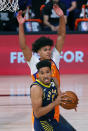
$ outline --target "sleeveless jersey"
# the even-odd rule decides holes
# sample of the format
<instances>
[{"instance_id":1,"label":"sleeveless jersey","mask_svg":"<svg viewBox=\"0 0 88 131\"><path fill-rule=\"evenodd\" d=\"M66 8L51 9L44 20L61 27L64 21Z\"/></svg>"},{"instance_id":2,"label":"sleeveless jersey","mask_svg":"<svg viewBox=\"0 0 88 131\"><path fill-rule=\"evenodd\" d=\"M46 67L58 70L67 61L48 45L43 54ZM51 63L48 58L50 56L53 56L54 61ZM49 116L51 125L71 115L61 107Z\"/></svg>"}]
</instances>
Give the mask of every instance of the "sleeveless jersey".
<instances>
[{"instance_id":1,"label":"sleeveless jersey","mask_svg":"<svg viewBox=\"0 0 88 131\"><path fill-rule=\"evenodd\" d=\"M59 66L60 58L60 54L55 47L54 49L53 47L51 58L51 63L52 77L58 78L57 79L60 86L60 81ZM31 72L31 75L34 82L37 77L38 79L38 72L36 66L36 64L40 61L40 57L37 53L33 53L30 61L28 62L27 63L30 68ZM59 120L59 106L56 106L55 108L55 112L54 117L58 122Z\"/></svg>"},{"instance_id":2,"label":"sleeveless jersey","mask_svg":"<svg viewBox=\"0 0 88 131\"><path fill-rule=\"evenodd\" d=\"M30 87L32 88L33 85L37 85L41 87L43 92L42 101L42 106L44 107L48 105L54 101L55 101L55 100L57 96L57 88L53 80L52 79L50 85L46 85L41 82L38 80L36 80ZM50 112L43 116L39 118L37 118L35 119L42 120L53 120L54 119L54 115L55 111L54 109L50 111Z\"/></svg>"}]
</instances>

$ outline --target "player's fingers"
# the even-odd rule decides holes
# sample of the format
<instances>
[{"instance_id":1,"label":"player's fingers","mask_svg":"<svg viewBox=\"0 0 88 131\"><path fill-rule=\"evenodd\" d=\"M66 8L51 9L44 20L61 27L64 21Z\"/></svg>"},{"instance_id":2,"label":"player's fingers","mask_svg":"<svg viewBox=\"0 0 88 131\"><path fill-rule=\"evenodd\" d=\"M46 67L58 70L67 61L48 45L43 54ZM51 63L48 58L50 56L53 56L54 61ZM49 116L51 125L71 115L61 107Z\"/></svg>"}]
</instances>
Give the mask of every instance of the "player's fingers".
<instances>
[{"instance_id":1,"label":"player's fingers","mask_svg":"<svg viewBox=\"0 0 88 131\"><path fill-rule=\"evenodd\" d=\"M55 9L58 7L60 7L56 4L54 4L53 7Z\"/></svg>"},{"instance_id":2,"label":"player's fingers","mask_svg":"<svg viewBox=\"0 0 88 131\"><path fill-rule=\"evenodd\" d=\"M75 107L75 111L77 112L77 107Z\"/></svg>"},{"instance_id":3,"label":"player's fingers","mask_svg":"<svg viewBox=\"0 0 88 131\"><path fill-rule=\"evenodd\" d=\"M61 101L67 101L67 99L65 98L61 98Z\"/></svg>"},{"instance_id":4,"label":"player's fingers","mask_svg":"<svg viewBox=\"0 0 88 131\"><path fill-rule=\"evenodd\" d=\"M54 5L53 8L58 16L62 16L63 15L63 11L60 9L58 5Z\"/></svg>"},{"instance_id":5,"label":"player's fingers","mask_svg":"<svg viewBox=\"0 0 88 131\"><path fill-rule=\"evenodd\" d=\"M65 97L64 98L68 96L64 93L60 95L61 98Z\"/></svg>"},{"instance_id":6,"label":"player's fingers","mask_svg":"<svg viewBox=\"0 0 88 131\"><path fill-rule=\"evenodd\" d=\"M24 16L24 20L26 20L26 13Z\"/></svg>"},{"instance_id":7,"label":"player's fingers","mask_svg":"<svg viewBox=\"0 0 88 131\"><path fill-rule=\"evenodd\" d=\"M65 102L64 101L60 101L60 105L63 104L61 105L65 105Z\"/></svg>"}]
</instances>

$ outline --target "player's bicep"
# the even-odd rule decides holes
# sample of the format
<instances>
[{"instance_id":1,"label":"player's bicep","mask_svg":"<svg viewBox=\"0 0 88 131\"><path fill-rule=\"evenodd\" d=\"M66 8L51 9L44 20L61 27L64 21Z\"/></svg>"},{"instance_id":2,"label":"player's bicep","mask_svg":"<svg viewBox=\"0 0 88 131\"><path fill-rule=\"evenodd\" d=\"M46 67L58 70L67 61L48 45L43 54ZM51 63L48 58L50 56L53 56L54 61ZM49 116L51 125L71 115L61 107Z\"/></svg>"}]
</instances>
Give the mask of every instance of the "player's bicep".
<instances>
[{"instance_id":1,"label":"player's bicep","mask_svg":"<svg viewBox=\"0 0 88 131\"><path fill-rule=\"evenodd\" d=\"M58 37L57 40L56 45L55 46L59 53L61 53L63 46L65 38L64 35L62 35Z\"/></svg>"},{"instance_id":2,"label":"player's bicep","mask_svg":"<svg viewBox=\"0 0 88 131\"><path fill-rule=\"evenodd\" d=\"M39 109L42 105L42 89L38 86L34 85L31 89L31 97L32 107L35 115L37 115Z\"/></svg>"}]
</instances>

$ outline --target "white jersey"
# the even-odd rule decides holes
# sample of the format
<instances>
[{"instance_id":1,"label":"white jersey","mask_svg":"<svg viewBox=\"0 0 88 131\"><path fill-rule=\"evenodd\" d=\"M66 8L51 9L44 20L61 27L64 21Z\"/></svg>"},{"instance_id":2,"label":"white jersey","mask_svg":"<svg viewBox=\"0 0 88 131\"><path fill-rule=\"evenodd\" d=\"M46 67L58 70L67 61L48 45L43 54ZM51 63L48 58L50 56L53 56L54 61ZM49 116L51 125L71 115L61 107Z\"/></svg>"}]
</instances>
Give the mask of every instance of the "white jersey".
<instances>
[{"instance_id":1,"label":"white jersey","mask_svg":"<svg viewBox=\"0 0 88 131\"><path fill-rule=\"evenodd\" d=\"M32 53L32 57L31 57L30 61L27 61L28 66L29 66L31 71L31 75L33 75L37 73L37 70L36 65L40 60L40 56L36 53ZM59 70L60 54L57 50L56 48L53 48L51 56L51 59L55 64L58 70Z\"/></svg>"}]
</instances>

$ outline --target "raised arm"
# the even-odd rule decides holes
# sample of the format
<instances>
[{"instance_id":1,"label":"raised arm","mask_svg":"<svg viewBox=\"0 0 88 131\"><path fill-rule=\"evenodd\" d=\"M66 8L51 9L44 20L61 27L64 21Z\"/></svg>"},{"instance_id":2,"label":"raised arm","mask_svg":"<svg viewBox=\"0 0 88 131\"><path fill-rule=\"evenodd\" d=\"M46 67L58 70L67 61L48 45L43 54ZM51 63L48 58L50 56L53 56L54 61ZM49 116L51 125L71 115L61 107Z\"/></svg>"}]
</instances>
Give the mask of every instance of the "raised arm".
<instances>
[{"instance_id":1,"label":"raised arm","mask_svg":"<svg viewBox=\"0 0 88 131\"><path fill-rule=\"evenodd\" d=\"M30 61L32 54L32 52L26 44L26 41L24 31L24 27L25 17L22 17L22 11L19 11L17 17L17 18L19 25L19 36L20 48L21 48L25 58L27 61Z\"/></svg>"},{"instance_id":2,"label":"raised arm","mask_svg":"<svg viewBox=\"0 0 88 131\"><path fill-rule=\"evenodd\" d=\"M64 42L66 33L66 27L64 15L63 11L57 6L59 5L54 5L53 8L58 16L60 16L59 23L58 36L57 41L55 46L58 51L61 52L61 51L63 47Z\"/></svg>"},{"instance_id":3,"label":"raised arm","mask_svg":"<svg viewBox=\"0 0 88 131\"><path fill-rule=\"evenodd\" d=\"M60 97L57 97L55 101L48 105L49 106L42 107L42 90L39 86L35 85L31 88L31 96L32 106L35 116L38 118L43 116L50 112L56 105L60 104Z\"/></svg>"}]
</instances>

